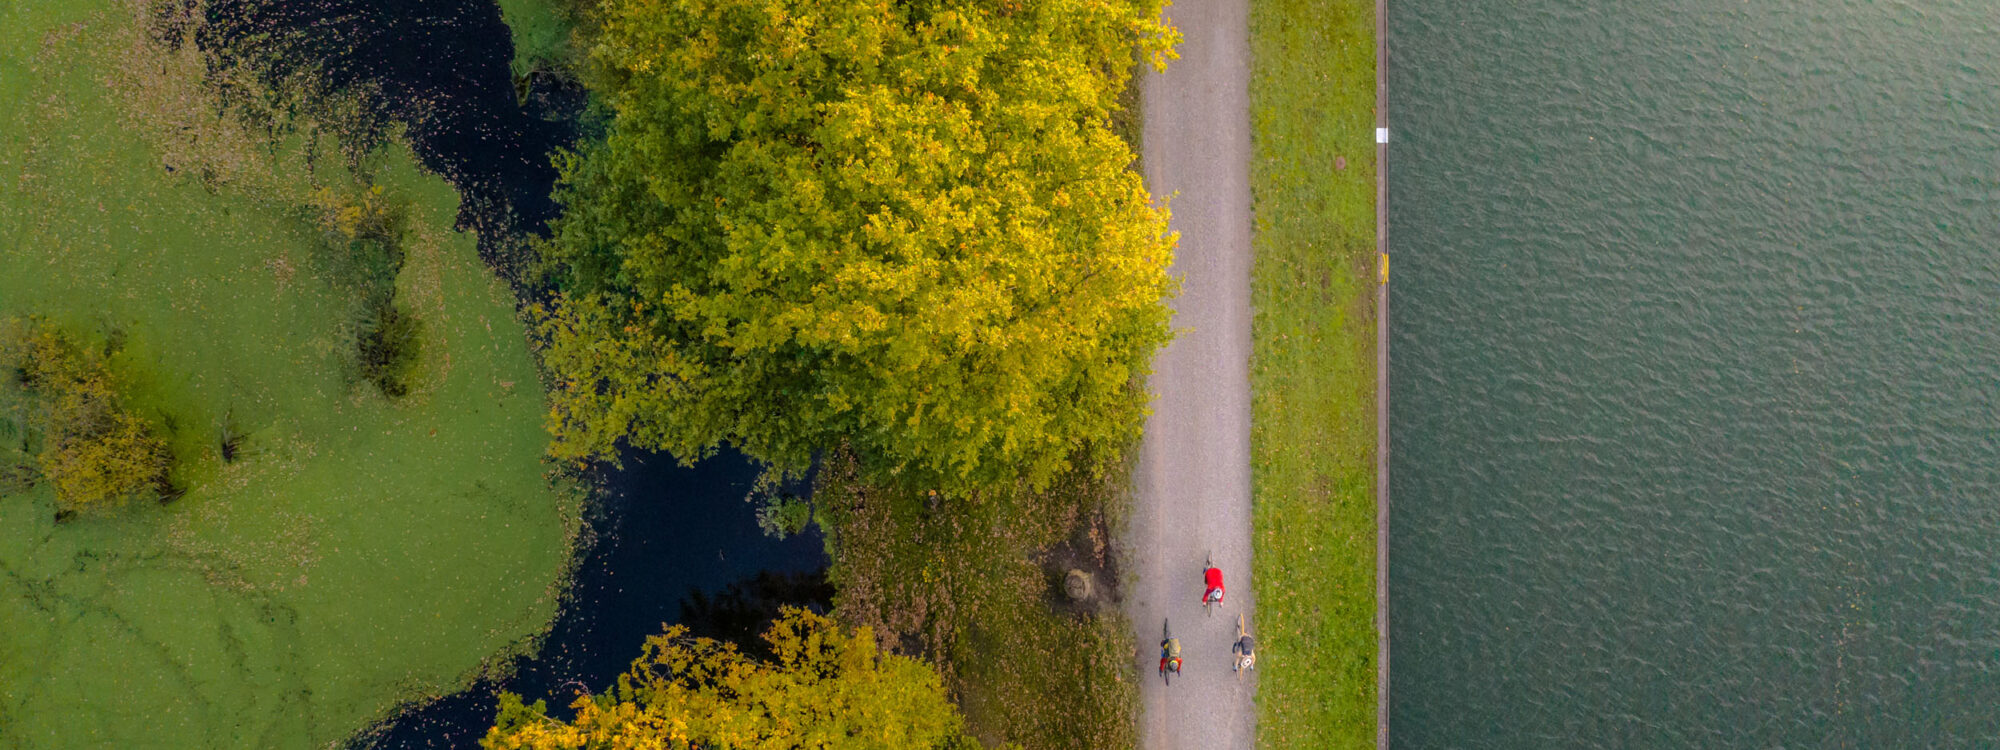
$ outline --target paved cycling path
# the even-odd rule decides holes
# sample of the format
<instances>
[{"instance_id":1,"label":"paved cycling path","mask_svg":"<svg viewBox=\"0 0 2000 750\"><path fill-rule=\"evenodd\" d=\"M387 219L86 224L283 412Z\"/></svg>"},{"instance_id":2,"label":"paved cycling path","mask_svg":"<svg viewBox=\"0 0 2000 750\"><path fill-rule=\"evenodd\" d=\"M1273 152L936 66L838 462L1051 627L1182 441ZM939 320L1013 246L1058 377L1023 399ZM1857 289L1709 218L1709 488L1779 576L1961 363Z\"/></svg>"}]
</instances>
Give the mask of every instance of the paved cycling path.
<instances>
[{"instance_id":1,"label":"paved cycling path","mask_svg":"<svg viewBox=\"0 0 2000 750\"><path fill-rule=\"evenodd\" d=\"M1155 198L1171 197L1172 227L1181 234L1174 269L1184 285L1173 305L1179 336L1156 357L1150 383L1155 398L1134 474L1135 503L1128 533L1128 564L1135 574L1125 604L1134 626L1142 664L1140 748L1248 749L1254 747L1254 675L1239 681L1230 668L1236 614L1249 613L1252 633L1258 632L1251 593L1250 416L1248 361L1251 349L1250 307L1251 201L1248 180L1250 137L1248 102L1249 58L1246 0L1177 0L1166 13L1186 38L1164 74L1148 72L1140 80L1144 110L1143 165ZM1163 617L1184 646L1184 675L1165 687L1155 673ZM1211 551L1228 578L1227 606L1208 617L1200 605L1204 555Z\"/></svg>"}]
</instances>

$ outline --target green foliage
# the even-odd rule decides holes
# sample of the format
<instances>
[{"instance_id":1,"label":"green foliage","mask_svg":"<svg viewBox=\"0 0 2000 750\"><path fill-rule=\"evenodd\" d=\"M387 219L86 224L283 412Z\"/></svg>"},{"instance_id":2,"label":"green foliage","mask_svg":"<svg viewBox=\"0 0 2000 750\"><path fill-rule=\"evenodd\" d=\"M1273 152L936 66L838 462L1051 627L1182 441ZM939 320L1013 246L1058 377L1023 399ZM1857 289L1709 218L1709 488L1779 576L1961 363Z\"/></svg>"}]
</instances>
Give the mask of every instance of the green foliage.
<instances>
[{"instance_id":1,"label":"green foliage","mask_svg":"<svg viewBox=\"0 0 2000 750\"><path fill-rule=\"evenodd\" d=\"M809 500L790 494L784 494L769 498L758 508L757 515L758 524L765 534L780 539L801 533L810 525L813 519L813 506Z\"/></svg>"},{"instance_id":2,"label":"green foliage","mask_svg":"<svg viewBox=\"0 0 2000 750\"><path fill-rule=\"evenodd\" d=\"M399 398L409 393L411 379L421 347L421 322L392 302L384 302L373 310L362 330L358 346L359 363L362 374L385 395L392 398Z\"/></svg>"},{"instance_id":3,"label":"green foliage","mask_svg":"<svg viewBox=\"0 0 2000 750\"><path fill-rule=\"evenodd\" d=\"M407 221L407 206L385 196L382 185L371 185L363 189L357 185L354 189L341 191L326 187L318 187L309 195L309 204L317 214L317 223L325 231L349 241L373 240L393 245L401 240ZM398 251L388 250L390 254L401 255Z\"/></svg>"},{"instance_id":4,"label":"green foliage","mask_svg":"<svg viewBox=\"0 0 2000 750\"><path fill-rule=\"evenodd\" d=\"M621 440L694 460L724 441L783 472L803 469L815 453L846 440L877 475L952 490L1053 479L1082 447L1124 445L1140 428L1149 356L1169 337L1165 304L1173 239L1130 164L1132 152L1109 128L1135 49L1162 63L1175 34L1157 22L1160 0L1009 2L816 3L800 0L606 3L592 33L590 82L612 114L608 137L562 161L564 215L542 252L561 300L542 314L543 356L556 381L551 418L558 458L609 457Z\"/></svg>"},{"instance_id":5,"label":"green foliage","mask_svg":"<svg viewBox=\"0 0 2000 750\"><path fill-rule=\"evenodd\" d=\"M131 6L139 21L116 51L116 71L105 80L126 112L125 127L152 147L168 173L199 182L208 192L229 191L296 215L320 232L309 263L288 253L269 258L263 265L287 285L299 274L340 288L350 301L345 334L363 376L392 399L410 390L402 371L414 366L417 328L395 303L397 278L406 259L405 243L412 229L409 196L388 191L374 178L383 165L383 146L401 134L374 105L382 94L371 85L337 84L295 51L308 41L291 31L227 31L240 18L208 16L203 3L144 0Z\"/></svg>"},{"instance_id":6,"label":"green foliage","mask_svg":"<svg viewBox=\"0 0 2000 750\"><path fill-rule=\"evenodd\" d=\"M165 481L170 458L164 440L147 423L123 407L103 352L78 346L73 340L46 324L12 324L0 336L0 365L12 370L30 397L20 404L40 442L33 473L52 486L59 504L67 509L93 507L158 491ZM24 466L0 467L7 484L24 485L30 480ZM7 419L9 434L16 432L13 419Z\"/></svg>"},{"instance_id":7,"label":"green foliage","mask_svg":"<svg viewBox=\"0 0 2000 750\"><path fill-rule=\"evenodd\" d=\"M404 244L409 227L408 203L397 196L385 195L383 186L356 184L342 191L320 186L309 195L309 204L325 241L323 264L328 278L351 291L357 302L354 342L356 358L361 375L387 397L398 398L408 395L421 348L421 322L398 302L396 281L408 256Z\"/></svg>"},{"instance_id":8,"label":"green foliage","mask_svg":"<svg viewBox=\"0 0 2000 750\"><path fill-rule=\"evenodd\" d=\"M524 706L518 695L503 692L498 719L481 744L491 750L553 750L559 748L791 748L911 750L926 748L974 750L979 747L964 731L964 722L949 701L937 673L916 659L878 653L872 633L843 630L826 617L789 607L764 636L776 657L772 664L750 659L730 643L685 636L685 627L675 626L647 641L642 655L612 690L601 696L582 696L573 704L577 716L567 723L547 717L544 702Z\"/></svg>"}]
</instances>

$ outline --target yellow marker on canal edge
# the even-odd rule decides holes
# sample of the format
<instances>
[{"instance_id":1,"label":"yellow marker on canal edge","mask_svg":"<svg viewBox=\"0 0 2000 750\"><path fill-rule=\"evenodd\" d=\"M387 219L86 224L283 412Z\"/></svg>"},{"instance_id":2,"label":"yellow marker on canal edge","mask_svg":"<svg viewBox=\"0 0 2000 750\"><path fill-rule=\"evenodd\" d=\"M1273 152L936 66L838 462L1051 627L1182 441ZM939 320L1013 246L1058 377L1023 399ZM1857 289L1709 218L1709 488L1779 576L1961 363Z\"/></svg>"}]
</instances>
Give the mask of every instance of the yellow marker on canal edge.
<instances>
[{"instance_id":1,"label":"yellow marker on canal edge","mask_svg":"<svg viewBox=\"0 0 2000 750\"><path fill-rule=\"evenodd\" d=\"M1379 283L1385 286L1388 282L1389 276L1389 257L1387 253L1380 253L1379 272Z\"/></svg>"}]
</instances>

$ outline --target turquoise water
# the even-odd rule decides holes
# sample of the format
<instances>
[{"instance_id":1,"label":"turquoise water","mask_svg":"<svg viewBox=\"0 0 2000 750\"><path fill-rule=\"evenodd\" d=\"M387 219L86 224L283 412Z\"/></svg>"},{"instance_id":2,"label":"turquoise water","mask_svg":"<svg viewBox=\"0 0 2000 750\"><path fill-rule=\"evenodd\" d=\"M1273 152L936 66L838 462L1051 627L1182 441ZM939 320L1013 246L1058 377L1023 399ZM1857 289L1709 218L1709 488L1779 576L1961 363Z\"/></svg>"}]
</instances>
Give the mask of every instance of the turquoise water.
<instances>
[{"instance_id":1,"label":"turquoise water","mask_svg":"<svg viewBox=\"0 0 2000 750\"><path fill-rule=\"evenodd\" d=\"M1392 324L1392 729L1397 747L1992 746L2000 741L2000 196L2000 9L1985 1L1772 3L1410 0L1390 3L1390 233L1397 259Z\"/></svg>"}]
</instances>

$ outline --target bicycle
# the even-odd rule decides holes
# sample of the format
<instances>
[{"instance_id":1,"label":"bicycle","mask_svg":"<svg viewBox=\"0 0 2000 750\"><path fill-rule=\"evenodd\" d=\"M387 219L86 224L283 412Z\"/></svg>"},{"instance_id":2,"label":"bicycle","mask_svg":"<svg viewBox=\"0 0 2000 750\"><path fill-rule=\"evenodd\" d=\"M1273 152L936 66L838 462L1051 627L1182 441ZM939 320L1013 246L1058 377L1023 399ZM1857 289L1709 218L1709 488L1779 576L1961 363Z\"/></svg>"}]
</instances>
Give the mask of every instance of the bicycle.
<instances>
[{"instance_id":1,"label":"bicycle","mask_svg":"<svg viewBox=\"0 0 2000 750\"><path fill-rule=\"evenodd\" d=\"M1232 644L1232 653L1237 654L1234 669L1240 683L1243 672L1254 668L1255 659L1254 648L1254 638L1247 632L1244 615L1239 612L1236 643Z\"/></svg>"},{"instance_id":2,"label":"bicycle","mask_svg":"<svg viewBox=\"0 0 2000 750\"><path fill-rule=\"evenodd\" d=\"M1225 590L1222 571L1213 565L1212 558L1212 552L1210 552L1205 563L1204 573L1205 589L1203 598L1205 613L1212 616L1213 608L1223 605Z\"/></svg>"},{"instance_id":3,"label":"bicycle","mask_svg":"<svg viewBox=\"0 0 2000 750\"><path fill-rule=\"evenodd\" d=\"M1167 620L1163 618L1163 639L1161 643L1161 656L1159 666L1159 672L1165 684L1171 685L1171 675L1180 675L1182 666L1180 641L1171 635L1170 628Z\"/></svg>"}]
</instances>

